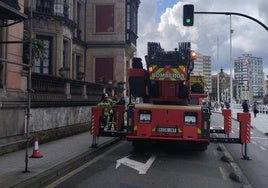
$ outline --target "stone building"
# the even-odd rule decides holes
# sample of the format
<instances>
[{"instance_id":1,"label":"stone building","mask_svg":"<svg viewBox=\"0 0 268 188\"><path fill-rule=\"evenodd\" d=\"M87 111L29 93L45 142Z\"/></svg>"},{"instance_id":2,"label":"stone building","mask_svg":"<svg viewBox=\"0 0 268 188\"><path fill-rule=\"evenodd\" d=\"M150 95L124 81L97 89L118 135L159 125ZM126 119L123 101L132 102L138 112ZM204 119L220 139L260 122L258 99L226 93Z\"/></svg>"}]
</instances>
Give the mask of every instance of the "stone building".
<instances>
[{"instance_id":1,"label":"stone building","mask_svg":"<svg viewBox=\"0 0 268 188\"><path fill-rule=\"evenodd\" d=\"M41 141L48 140L56 135L63 136L72 134L89 129L91 107L99 101L102 93L106 92L112 95L116 92L122 92L127 81L127 70L136 51L137 27L137 17L140 0L24 0L16 0L8 1L0 0L1 14L0 24L15 22L12 26L0 28L0 69L0 131L0 148L12 145L24 137L26 125L31 134L39 134ZM38 51L40 47L39 43L42 43L43 54L42 58L33 58L34 48ZM23 46L28 45L32 47L28 55ZM1 13L8 10L9 19ZM9 43L13 41L25 41L22 43ZM25 32L31 39L25 40ZM9 60L16 64L5 63ZM3 41L9 41L8 45ZM16 142L10 142L9 138ZM11 15L16 15L13 19Z\"/></svg>"},{"instance_id":2,"label":"stone building","mask_svg":"<svg viewBox=\"0 0 268 188\"><path fill-rule=\"evenodd\" d=\"M130 66L133 57L136 50L137 28L138 30L137 22L138 8L140 1L138 0L127 0L123 1L109 0L90 0L87 5L87 14L86 39L88 48L87 49L86 80L93 82L109 83L114 82L125 83L127 80L127 71Z\"/></svg>"}]
</instances>

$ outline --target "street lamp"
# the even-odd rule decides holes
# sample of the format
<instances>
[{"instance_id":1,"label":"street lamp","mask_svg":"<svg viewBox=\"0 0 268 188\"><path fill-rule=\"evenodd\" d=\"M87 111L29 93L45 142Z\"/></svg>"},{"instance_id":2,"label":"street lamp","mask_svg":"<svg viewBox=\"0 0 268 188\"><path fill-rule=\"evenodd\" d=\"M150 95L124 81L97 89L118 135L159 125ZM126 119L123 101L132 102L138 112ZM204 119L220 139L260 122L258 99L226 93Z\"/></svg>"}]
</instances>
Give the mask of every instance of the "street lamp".
<instances>
[{"instance_id":1,"label":"street lamp","mask_svg":"<svg viewBox=\"0 0 268 188\"><path fill-rule=\"evenodd\" d=\"M232 79L233 81L232 77L233 79L232 72L232 65L233 67L232 60L232 34L234 31L233 29L232 31L231 18L231 13L230 16L230 103L232 103L233 95L233 86Z\"/></svg>"},{"instance_id":2,"label":"street lamp","mask_svg":"<svg viewBox=\"0 0 268 188\"><path fill-rule=\"evenodd\" d=\"M219 92L220 94L219 83L219 76L220 72L217 72L217 101L219 105L220 101L220 95ZM218 71L219 69L219 40L217 37L217 59Z\"/></svg>"}]
</instances>

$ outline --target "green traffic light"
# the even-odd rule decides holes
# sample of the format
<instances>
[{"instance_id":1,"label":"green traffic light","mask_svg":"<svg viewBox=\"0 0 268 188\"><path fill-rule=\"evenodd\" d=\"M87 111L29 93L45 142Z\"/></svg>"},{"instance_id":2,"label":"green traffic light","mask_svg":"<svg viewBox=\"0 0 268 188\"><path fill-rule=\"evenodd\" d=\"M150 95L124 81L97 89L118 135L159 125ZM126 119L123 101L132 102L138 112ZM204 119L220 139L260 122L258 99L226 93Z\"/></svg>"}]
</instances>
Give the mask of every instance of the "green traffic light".
<instances>
[{"instance_id":1,"label":"green traffic light","mask_svg":"<svg viewBox=\"0 0 268 188\"><path fill-rule=\"evenodd\" d=\"M194 22L194 5L191 4L187 4L183 6L183 25L186 26L193 26Z\"/></svg>"}]
</instances>

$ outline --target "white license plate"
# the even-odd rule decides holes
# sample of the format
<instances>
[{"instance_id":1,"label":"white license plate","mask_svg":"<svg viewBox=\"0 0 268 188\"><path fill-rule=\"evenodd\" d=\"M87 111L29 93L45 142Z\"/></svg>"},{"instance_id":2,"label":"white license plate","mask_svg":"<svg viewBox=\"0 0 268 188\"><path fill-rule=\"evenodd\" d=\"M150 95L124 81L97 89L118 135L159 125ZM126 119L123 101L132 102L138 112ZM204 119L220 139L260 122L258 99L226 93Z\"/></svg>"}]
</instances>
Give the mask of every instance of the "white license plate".
<instances>
[{"instance_id":1,"label":"white license plate","mask_svg":"<svg viewBox=\"0 0 268 188\"><path fill-rule=\"evenodd\" d=\"M157 132L161 132L170 133L177 133L177 128L163 128L159 127L158 129L157 127Z\"/></svg>"}]
</instances>

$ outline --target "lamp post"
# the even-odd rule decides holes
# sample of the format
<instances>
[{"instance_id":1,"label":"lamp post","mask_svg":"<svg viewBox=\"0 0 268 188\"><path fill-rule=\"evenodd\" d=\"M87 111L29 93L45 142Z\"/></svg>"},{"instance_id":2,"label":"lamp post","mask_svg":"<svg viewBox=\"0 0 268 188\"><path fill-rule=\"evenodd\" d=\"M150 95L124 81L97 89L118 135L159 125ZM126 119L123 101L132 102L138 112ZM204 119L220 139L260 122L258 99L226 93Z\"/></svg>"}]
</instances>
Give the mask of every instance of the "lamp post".
<instances>
[{"instance_id":1,"label":"lamp post","mask_svg":"<svg viewBox=\"0 0 268 188\"><path fill-rule=\"evenodd\" d=\"M232 60L232 34L234 31L233 29L232 31L231 18L231 13L230 15L230 103L232 103L233 95L233 82L232 69L233 65Z\"/></svg>"},{"instance_id":2,"label":"lamp post","mask_svg":"<svg viewBox=\"0 0 268 188\"><path fill-rule=\"evenodd\" d=\"M220 96L219 81L219 76L220 72L217 71L217 101L219 105L220 103ZM218 69L218 71L220 66L219 65L219 40L217 37L217 61Z\"/></svg>"}]
</instances>

